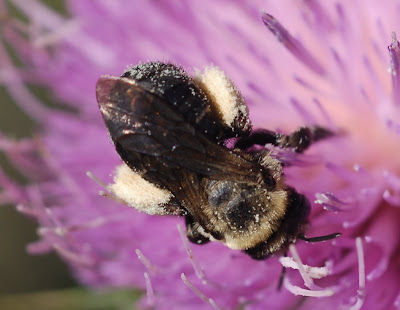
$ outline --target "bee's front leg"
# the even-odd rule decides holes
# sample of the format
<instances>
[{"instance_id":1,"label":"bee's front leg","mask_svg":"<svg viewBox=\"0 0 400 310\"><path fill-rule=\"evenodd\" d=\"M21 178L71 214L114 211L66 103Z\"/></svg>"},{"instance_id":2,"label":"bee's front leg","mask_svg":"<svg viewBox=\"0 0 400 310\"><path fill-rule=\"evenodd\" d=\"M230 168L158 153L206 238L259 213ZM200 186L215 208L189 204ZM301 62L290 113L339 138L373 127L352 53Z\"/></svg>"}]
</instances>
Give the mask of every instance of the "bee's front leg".
<instances>
[{"instance_id":1,"label":"bee's front leg","mask_svg":"<svg viewBox=\"0 0 400 310\"><path fill-rule=\"evenodd\" d=\"M204 236L199 230L201 230L200 224L196 222L190 214L186 214L188 215L185 215L186 229L186 234L189 241L196 244L204 244L209 242L210 241L208 237Z\"/></svg>"}]
</instances>

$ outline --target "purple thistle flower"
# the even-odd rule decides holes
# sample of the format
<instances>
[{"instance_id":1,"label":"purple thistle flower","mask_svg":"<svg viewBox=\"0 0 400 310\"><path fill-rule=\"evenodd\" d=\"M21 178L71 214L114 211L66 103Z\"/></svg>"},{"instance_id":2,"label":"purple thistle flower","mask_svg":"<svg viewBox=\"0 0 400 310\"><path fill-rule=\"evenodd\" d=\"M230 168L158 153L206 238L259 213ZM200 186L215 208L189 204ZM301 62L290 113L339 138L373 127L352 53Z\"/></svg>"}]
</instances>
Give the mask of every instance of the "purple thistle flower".
<instances>
[{"instance_id":1,"label":"purple thistle flower","mask_svg":"<svg viewBox=\"0 0 400 310\"><path fill-rule=\"evenodd\" d=\"M35 139L15 141L1 135L0 148L31 182L22 188L0 171L0 203L13 202L19 211L35 219L40 225L38 241L27 246L30 253L58 252L82 284L95 288L120 287L138 287L147 291L141 302L142 307L153 306L158 309L235 309L242 306L246 309L392 309L400 307L399 263L400 205L400 63L400 47L394 31L400 31L398 1L337 1L328 3L321 1L251 1L236 3L230 1L170 2L103 1L67 0L70 17L61 16L38 1L10 0L27 18L28 22L7 18L2 21L2 37L16 52L24 64L23 68L14 66L2 43L0 47L1 81L20 107L40 124L42 129ZM318 124L340 132L335 138L315 144L303 156L271 149L283 161L289 161L294 165L285 170L287 181L313 202L307 235L316 236L341 231L343 236L330 242L308 244L301 241L290 247L290 256L259 261L215 243L204 246L189 245L177 225L183 225L182 218L149 216L98 195L99 186L85 175L87 171L106 183L112 183L111 174L120 161L110 142L95 99L95 84L101 74L119 75L127 65L149 60L173 61L190 70L213 64L223 69L239 88L248 102L253 127L289 132L302 125ZM29 91L25 84L45 85L50 88L58 100L76 109L75 113L46 108ZM288 268L283 290L276 290L282 265ZM6 2L0 1L0 10L7 12Z\"/></svg>"}]
</instances>

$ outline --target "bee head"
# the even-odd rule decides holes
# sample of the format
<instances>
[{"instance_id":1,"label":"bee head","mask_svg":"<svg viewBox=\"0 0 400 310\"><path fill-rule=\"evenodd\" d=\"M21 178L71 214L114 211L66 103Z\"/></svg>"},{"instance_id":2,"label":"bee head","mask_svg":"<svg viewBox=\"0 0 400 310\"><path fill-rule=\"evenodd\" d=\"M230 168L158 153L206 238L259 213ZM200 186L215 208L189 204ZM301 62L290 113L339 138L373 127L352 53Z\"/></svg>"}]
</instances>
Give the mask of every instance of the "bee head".
<instances>
[{"instance_id":1,"label":"bee head","mask_svg":"<svg viewBox=\"0 0 400 310\"><path fill-rule=\"evenodd\" d=\"M276 231L273 232L268 239L263 241L248 249L246 251L253 259L264 259L272 255L277 252L285 252L290 244L295 242L298 237L303 234L309 215L311 207L309 201L305 196L298 193L292 188L287 189L288 199L287 209Z\"/></svg>"},{"instance_id":2,"label":"bee head","mask_svg":"<svg viewBox=\"0 0 400 310\"><path fill-rule=\"evenodd\" d=\"M223 242L232 249L247 250L254 248L261 244L265 244L269 248L268 253L276 252L282 245L290 242L296 238L298 234L302 232L303 223L306 221L309 213L309 204L307 200L304 196L297 194L294 190L285 188L272 188L264 185L241 182L237 182L229 180L213 180L207 185L208 203L207 214L213 226L213 229L207 229L212 235L212 231L218 231L222 237L219 241Z\"/></svg>"}]
</instances>

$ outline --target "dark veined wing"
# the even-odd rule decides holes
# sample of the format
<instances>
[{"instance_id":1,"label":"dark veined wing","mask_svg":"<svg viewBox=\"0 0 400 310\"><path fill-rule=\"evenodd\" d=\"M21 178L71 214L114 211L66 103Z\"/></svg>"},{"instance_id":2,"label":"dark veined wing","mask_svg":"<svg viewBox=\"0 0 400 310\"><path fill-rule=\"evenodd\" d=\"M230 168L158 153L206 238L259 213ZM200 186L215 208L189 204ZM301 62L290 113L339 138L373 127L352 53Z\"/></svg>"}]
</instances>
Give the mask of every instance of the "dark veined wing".
<instances>
[{"instance_id":1,"label":"dark veined wing","mask_svg":"<svg viewBox=\"0 0 400 310\"><path fill-rule=\"evenodd\" d=\"M140 87L131 79L109 76L102 76L97 83L97 99L107 127L121 157L131 168L157 173L161 175L163 179L174 179L182 177L179 169L185 169L195 173L217 179L234 178L239 181L256 181L249 171L257 168L253 163L232 152L228 149L209 140L196 129L194 125L189 123L181 113L174 107L174 103L167 102L162 98Z\"/></svg>"}]
</instances>

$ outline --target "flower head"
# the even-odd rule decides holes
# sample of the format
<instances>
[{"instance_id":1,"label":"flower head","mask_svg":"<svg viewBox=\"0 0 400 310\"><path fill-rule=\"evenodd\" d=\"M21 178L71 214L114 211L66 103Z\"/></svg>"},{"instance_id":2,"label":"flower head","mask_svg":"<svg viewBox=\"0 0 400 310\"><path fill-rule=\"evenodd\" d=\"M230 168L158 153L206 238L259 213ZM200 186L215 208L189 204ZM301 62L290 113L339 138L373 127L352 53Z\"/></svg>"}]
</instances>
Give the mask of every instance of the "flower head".
<instances>
[{"instance_id":1,"label":"flower head","mask_svg":"<svg viewBox=\"0 0 400 310\"><path fill-rule=\"evenodd\" d=\"M141 305L154 304L157 309L238 308L242 306L247 309L336 308L369 309L398 307L400 302L399 270L400 170L400 116L399 43L393 31L399 30L397 1L374 2L340 1L328 3L321 1L253 1L239 4L229 1L173 2L140 2L70 0L66 2L70 17L61 16L37 1L11 0L12 4L27 17L26 23L13 19L4 19L1 36L16 52L25 65L22 69L13 65L1 44L0 59L3 73L1 81L20 106L40 123L42 130L36 139L16 141L1 137L0 148L32 182L23 188L0 173L1 199L19 204L17 209L40 222L39 240L27 248L32 253L55 251L65 260L81 283L93 287L138 287L148 290ZM99 186L85 175L87 170L104 182L111 182L110 173L121 162L109 140L95 100L94 84L101 74L119 75L127 65L148 60L172 61L190 70L212 64L222 68L238 87L246 100L254 127L289 132L303 125L317 124L337 131L336 137L313 145L303 156L272 149L280 159L292 163L285 171L287 182L310 199L312 208L307 235L316 236L341 231L343 236L333 241L311 244L300 242L290 248L290 257L256 261L244 254L214 243L203 246L189 245L177 225L183 225L181 218L149 216L98 195ZM44 85L52 90L56 98L74 108L73 112L45 108L27 89L26 83ZM275 290L282 266L288 267L283 290ZM324 297L305 298L306 294ZM262 6L267 13L258 11Z\"/></svg>"}]
</instances>

